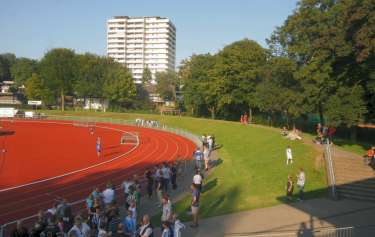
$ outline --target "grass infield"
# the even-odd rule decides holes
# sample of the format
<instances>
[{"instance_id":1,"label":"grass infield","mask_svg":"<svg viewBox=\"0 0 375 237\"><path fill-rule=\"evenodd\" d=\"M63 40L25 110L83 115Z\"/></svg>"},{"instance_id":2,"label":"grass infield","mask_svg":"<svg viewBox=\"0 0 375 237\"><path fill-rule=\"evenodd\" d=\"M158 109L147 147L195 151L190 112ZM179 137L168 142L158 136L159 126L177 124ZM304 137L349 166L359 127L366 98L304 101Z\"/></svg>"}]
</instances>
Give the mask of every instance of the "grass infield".
<instances>
[{"instance_id":1,"label":"grass infield","mask_svg":"<svg viewBox=\"0 0 375 237\"><path fill-rule=\"evenodd\" d=\"M270 206L285 202L285 188L288 174L293 175L295 181L299 168L304 168L306 176L306 184L305 188L306 198L313 198L325 195L327 187L323 164L317 165L316 158L319 154L311 147L299 141L290 141L282 137L279 131L265 127L251 125L247 126L233 122L186 117L165 116L146 114L103 113L87 112L69 112L45 111L49 114L83 116L109 117L113 118L130 119L141 118L155 120L172 127L182 128L199 135L204 134L215 134L216 142L223 146L217 151L221 162L205 181L205 187L201 196L200 217L207 217L264 207ZM180 216L185 221L190 219L185 213L189 210L190 196L188 196L174 205L174 209ZM294 164L287 166L285 151L288 144L292 147Z\"/></svg>"}]
</instances>

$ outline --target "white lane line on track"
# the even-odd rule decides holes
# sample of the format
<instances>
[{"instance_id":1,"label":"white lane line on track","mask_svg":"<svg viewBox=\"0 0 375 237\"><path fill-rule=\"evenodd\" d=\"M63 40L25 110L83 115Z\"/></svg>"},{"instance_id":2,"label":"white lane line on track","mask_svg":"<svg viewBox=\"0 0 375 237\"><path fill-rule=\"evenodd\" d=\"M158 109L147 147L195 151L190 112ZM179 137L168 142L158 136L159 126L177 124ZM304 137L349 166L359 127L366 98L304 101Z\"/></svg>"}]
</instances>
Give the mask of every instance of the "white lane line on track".
<instances>
[{"instance_id":1,"label":"white lane line on track","mask_svg":"<svg viewBox=\"0 0 375 237\"><path fill-rule=\"evenodd\" d=\"M158 159L158 160L162 160L164 155L169 149L169 143L167 142L165 142L166 146L166 149L158 156L162 159ZM171 157L172 157L177 154L178 154L179 149L180 149L177 142L172 139L170 140L173 142L177 149L176 150ZM85 202L85 199L81 199L81 200L74 201L69 204L73 206ZM24 221L27 220L37 217L37 214L20 219ZM3 227L14 224L18 221L16 220L12 221L11 221L3 225ZM115 185L115 190L119 190L121 188L121 184L116 186ZM135 171L130 173L128 174L134 174L137 172ZM161 131L161 130L156 129L152 129L152 130ZM159 147L159 145L161 144L157 143L157 147ZM141 161L140 161L135 164L141 163ZM179 136L180 135L174 134L175 135ZM141 159L143 160L147 159L145 158L146 159ZM171 134L173 134L172 132ZM170 139L169 137L168 139Z\"/></svg>"},{"instance_id":2,"label":"white lane line on track","mask_svg":"<svg viewBox=\"0 0 375 237\"><path fill-rule=\"evenodd\" d=\"M136 149L139 145L139 140L137 137L137 144L133 148L126 152L109 160L101 162L91 166L76 170L56 176L45 179L39 180L32 182L20 185L7 188L3 189L0 189L0 193L25 187L45 182L57 179L64 177L81 172L100 166L104 164L110 163L122 157L127 155ZM15 121L13 122L36 123L52 124L69 125L73 125L73 122L69 123L63 122L41 121ZM102 126L99 126L95 125L95 127L99 128L112 130L125 133L132 135L134 134L129 133L120 129Z\"/></svg>"}]
</instances>

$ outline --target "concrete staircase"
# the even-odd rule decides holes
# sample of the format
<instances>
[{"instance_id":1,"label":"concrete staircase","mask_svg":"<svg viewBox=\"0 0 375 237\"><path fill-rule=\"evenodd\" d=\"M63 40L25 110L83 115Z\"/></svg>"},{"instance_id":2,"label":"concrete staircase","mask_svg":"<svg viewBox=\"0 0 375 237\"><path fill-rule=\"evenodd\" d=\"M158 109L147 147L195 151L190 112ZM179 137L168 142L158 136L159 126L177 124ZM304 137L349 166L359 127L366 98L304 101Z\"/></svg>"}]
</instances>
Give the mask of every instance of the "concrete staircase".
<instances>
[{"instance_id":1,"label":"concrete staircase","mask_svg":"<svg viewBox=\"0 0 375 237\"><path fill-rule=\"evenodd\" d=\"M347 198L375 202L375 173L372 168L364 164L362 157L351 153L339 150L334 146L333 157L333 163L337 187L337 191L339 198Z\"/></svg>"}]
</instances>

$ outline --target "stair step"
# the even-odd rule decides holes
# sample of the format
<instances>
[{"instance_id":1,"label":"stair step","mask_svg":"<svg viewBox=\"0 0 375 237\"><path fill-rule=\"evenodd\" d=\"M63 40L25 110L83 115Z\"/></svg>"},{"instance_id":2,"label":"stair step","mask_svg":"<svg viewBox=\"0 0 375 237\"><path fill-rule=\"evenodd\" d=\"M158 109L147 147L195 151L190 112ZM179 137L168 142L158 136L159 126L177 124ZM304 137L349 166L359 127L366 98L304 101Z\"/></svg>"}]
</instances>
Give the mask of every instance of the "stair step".
<instances>
[{"instance_id":1,"label":"stair step","mask_svg":"<svg viewBox=\"0 0 375 237\"><path fill-rule=\"evenodd\" d=\"M360 195L364 194L367 195L373 195L375 198L375 189L372 188L374 187L367 187L352 185L339 185L341 186L337 186L337 189L341 191L352 191L358 193Z\"/></svg>"},{"instance_id":2,"label":"stair step","mask_svg":"<svg viewBox=\"0 0 375 237\"><path fill-rule=\"evenodd\" d=\"M375 202L375 197L360 196L358 195L347 193L346 192L344 193L338 191L338 194L340 198L345 198L357 200L364 201Z\"/></svg>"},{"instance_id":3,"label":"stair step","mask_svg":"<svg viewBox=\"0 0 375 237\"><path fill-rule=\"evenodd\" d=\"M365 187L374 188L375 191L375 181L353 181L351 182L347 180L336 179L336 185L341 186L353 186L351 185Z\"/></svg>"}]
</instances>

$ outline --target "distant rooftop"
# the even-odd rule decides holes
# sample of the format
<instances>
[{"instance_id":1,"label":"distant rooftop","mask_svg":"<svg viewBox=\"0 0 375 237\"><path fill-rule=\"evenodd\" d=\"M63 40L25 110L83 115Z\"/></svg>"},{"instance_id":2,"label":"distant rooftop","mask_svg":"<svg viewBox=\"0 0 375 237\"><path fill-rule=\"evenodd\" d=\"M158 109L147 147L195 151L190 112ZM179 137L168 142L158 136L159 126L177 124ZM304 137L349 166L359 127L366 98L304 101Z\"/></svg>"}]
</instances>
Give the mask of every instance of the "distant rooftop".
<instances>
[{"instance_id":1,"label":"distant rooftop","mask_svg":"<svg viewBox=\"0 0 375 237\"><path fill-rule=\"evenodd\" d=\"M114 19L127 19L142 18L152 18L163 19L167 19L166 17L154 16L137 16L139 17L135 16L114 16Z\"/></svg>"}]
</instances>

